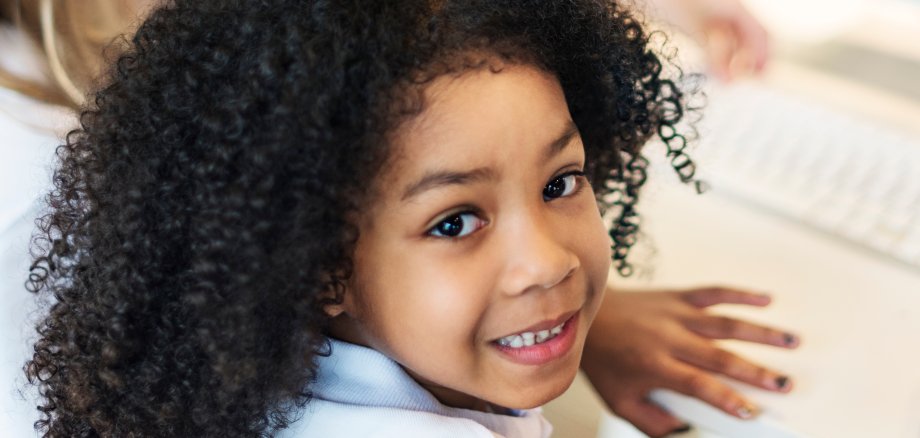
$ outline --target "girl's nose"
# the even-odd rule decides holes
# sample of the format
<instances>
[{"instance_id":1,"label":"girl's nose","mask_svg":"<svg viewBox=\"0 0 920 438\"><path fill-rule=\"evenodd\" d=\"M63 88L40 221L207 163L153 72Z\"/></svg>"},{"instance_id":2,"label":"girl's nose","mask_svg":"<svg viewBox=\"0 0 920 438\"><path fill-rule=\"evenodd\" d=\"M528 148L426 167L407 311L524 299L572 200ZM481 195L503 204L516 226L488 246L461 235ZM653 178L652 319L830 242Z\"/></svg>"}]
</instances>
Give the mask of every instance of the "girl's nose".
<instances>
[{"instance_id":1,"label":"girl's nose","mask_svg":"<svg viewBox=\"0 0 920 438\"><path fill-rule=\"evenodd\" d=\"M529 218L506 224L505 237L502 241L504 248L506 265L500 283L501 290L508 295L518 295L533 291L551 289L572 275L580 266L580 261L576 254L563 244L562 238L570 234L571 230L559 229L565 223L556 223L538 218Z\"/></svg>"}]
</instances>

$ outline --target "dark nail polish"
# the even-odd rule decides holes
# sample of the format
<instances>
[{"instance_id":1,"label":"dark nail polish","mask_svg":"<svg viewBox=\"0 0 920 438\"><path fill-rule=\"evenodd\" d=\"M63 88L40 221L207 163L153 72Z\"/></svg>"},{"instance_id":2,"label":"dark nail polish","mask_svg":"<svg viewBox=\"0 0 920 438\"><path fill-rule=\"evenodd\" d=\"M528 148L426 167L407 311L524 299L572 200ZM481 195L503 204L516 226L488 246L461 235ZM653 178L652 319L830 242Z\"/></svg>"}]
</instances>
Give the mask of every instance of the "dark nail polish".
<instances>
[{"instance_id":1,"label":"dark nail polish","mask_svg":"<svg viewBox=\"0 0 920 438\"><path fill-rule=\"evenodd\" d=\"M777 388L781 390L786 388L789 382L789 381L788 377L784 376L780 376L775 379L775 384Z\"/></svg>"},{"instance_id":2,"label":"dark nail polish","mask_svg":"<svg viewBox=\"0 0 920 438\"><path fill-rule=\"evenodd\" d=\"M795 336L787 333L783 335L783 339L784 343L786 346L790 346L795 344L796 340Z\"/></svg>"},{"instance_id":3,"label":"dark nail polish","mask_svg":"<svg viewBox=\"0 0 920 438\"><path fill-rule=\"evenodd\" d=\"M679 434L686 433L692 430L692 427L688 424L687 424L671 431L671 434Z\"/></svg>"}]
</instances>

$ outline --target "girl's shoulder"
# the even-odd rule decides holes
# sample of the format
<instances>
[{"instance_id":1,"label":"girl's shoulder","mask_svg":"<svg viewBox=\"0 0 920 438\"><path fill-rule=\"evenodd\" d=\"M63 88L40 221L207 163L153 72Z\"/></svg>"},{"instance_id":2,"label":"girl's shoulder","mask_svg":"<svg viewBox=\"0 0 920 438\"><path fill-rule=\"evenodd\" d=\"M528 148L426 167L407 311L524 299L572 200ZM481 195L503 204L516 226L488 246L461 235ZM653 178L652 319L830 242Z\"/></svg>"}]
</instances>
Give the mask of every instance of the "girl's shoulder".
<instances>
[{"instance_id":1,"label":"girl's shoulder","mask_svg":"<svg viewBox=\"0 0 920 438\"><path fill-rule=\"evenodd\" d=\"M449 407L442 404L431 394L419 385L395 362L373 349L330 339L330 356L318 358L317 381L311 389L313 397L303 410L298 421L280 435L289 438L320 436L337 437L367 436L372 437L463 437L542 438L550 436L551 428L539 409L520 411L517 416L493 414Z\"/></svg>"},{"instance_id":2,"label":"girl's shoulder","mask_svg":"<svg viewBox=\"0 0 920 438\"><path fill-rule=\"evenodd\" d=\"M488 438L503 437L471 419L445 416L429 412L383 407L349 405L345 404L316 399L310 401L305 408L303 416L288 429L278 436L286 438L327 437L331 438L340 437L418 438L439 437L453 437Z\"/></svg>"}]
</instances>

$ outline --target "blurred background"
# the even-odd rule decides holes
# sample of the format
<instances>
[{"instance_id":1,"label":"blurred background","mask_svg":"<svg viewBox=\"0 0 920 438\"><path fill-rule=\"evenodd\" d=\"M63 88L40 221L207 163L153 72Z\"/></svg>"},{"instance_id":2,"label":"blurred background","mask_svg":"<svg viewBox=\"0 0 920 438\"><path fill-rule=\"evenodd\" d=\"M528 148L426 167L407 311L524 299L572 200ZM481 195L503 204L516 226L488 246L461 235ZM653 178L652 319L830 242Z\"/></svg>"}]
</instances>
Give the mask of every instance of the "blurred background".
<instances>
[{"instance_id":1,"label":"blurred background","mask_svg":"<svg viewBox=\"0 0 920 438\"><path fill-rule=\"evenodd\" d=\"M920 0L745 0L746 7L763 23L771 35L771 57L762 75L737 77L727 83L710 77L703 82L704 100L698 140L690 149L701 177L712 187L700 197L669 174L664 148L648 153L661 172L654 171L640 206L645 236L638 277L613 283L650 289L708 284L727 284L772 292L775 302L767 309L720 308L717 312L799 332L803 345L793 353L732 341L719 341L725 349L789 373L797 384L789 395L773 394L725 380L760 406L761 414L752 421L739 421L699 402L666 390L655 391L651 398L694 427L678 437L877 437L920 438L920 301ZM581 376L569 391L545 409L559 437L638 438L646 435L602 409L602 402ZM698 43L675 33L679 63L686 72L707 71L705 56Z\"/></svg>"}]
</instances>

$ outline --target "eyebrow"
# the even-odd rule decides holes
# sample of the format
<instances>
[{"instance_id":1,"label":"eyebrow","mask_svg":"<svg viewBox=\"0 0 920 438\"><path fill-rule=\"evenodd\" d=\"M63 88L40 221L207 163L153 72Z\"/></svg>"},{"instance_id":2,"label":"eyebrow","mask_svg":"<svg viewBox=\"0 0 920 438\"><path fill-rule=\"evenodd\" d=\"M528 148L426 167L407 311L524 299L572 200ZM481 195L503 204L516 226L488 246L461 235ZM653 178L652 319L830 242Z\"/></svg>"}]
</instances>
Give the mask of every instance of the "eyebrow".
<instances>
[{"instance_id":1,"label":"eyebrow","mask_svg":"<svg viewBox=\"0 0 920 438\"><path fill-rule=\"evenodd\" d=\"M546 151L544 154L544 159L549 160L560 153L570 144L572 139L579 134L578 129L574 122L570 120L559 137L554 140L545 147Z\"/></svg>"},{"instance_id":2,"label":"eyebrow","mask_svg":"<svg viewBox=\"0 0 920 438\"><path fill-rule=\"evenodd\" d=\"M445 186L456 185L466 185L477 182L496 179L495 172L489 168L478 168L467 171L455 171L445 170L429 172L416 182L408 186L401 199L405 201L427 191ZM569 121L561 135L545 146L544 159L549 160L563 151L571 142L572 138L579 134L575 122Z\"/></svg>"}]
</instances>

